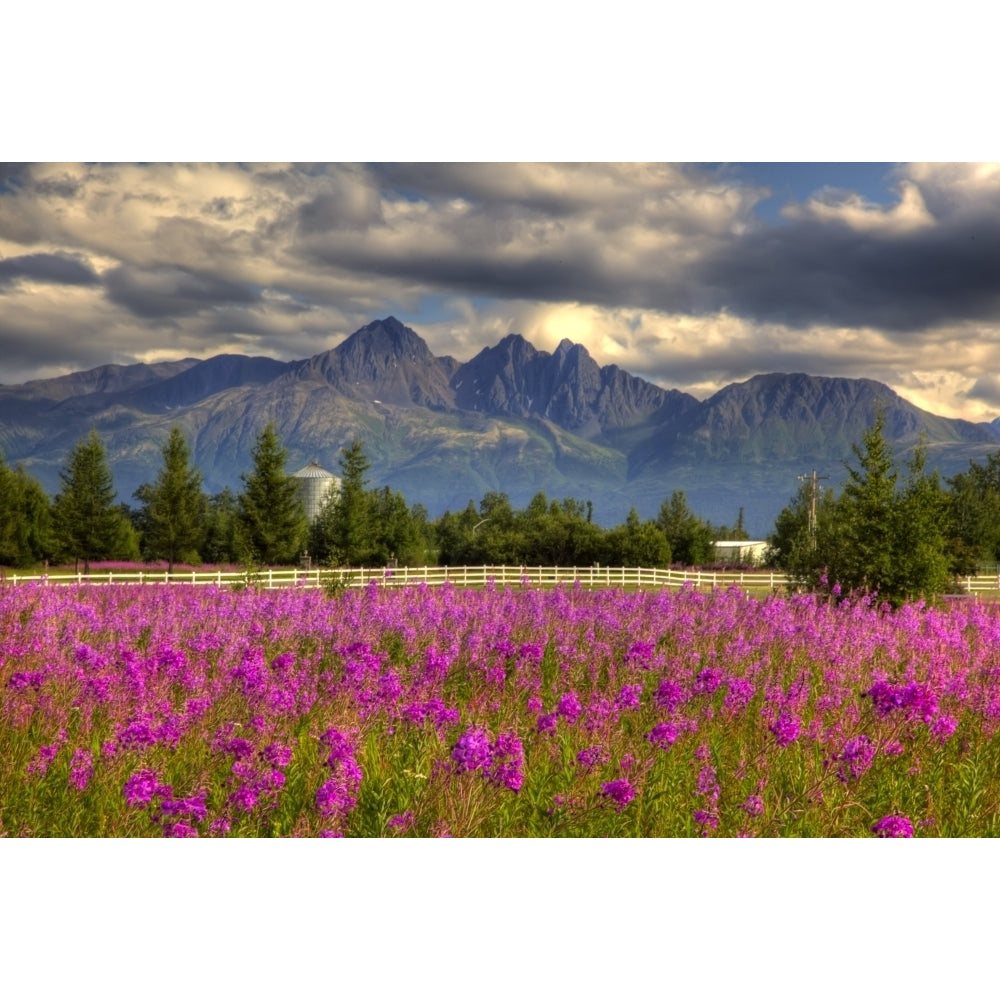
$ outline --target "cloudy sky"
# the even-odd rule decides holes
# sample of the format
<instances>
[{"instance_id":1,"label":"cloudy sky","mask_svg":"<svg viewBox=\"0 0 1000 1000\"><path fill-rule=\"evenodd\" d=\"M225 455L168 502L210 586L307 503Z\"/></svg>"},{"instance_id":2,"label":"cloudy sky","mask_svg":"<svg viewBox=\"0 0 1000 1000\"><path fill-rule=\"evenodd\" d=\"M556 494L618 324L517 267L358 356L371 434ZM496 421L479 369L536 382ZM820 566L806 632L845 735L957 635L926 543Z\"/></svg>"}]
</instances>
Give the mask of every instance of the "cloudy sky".
<instances>
[{"instance_id":1,"label":"cloudy sky","mask_svg":"<svg viewBox=\"0 0 1000 1000\"><path fill-rule=\"evenodd\" d=\"M521 333L540 349L552 350L563 337L584 344L596 360L701 396L760 372L785 371L879 379L919 405L945 415L984 419L1000 415L1000 166L959 164L452 164L103 165L47 164L6 166L0 181L0 379L8 384L100 365L236 352L292 359L323 352L372 319L394 314L426 339L434 353L464 360L511 331Z\"/></svg>"}]
</instances>

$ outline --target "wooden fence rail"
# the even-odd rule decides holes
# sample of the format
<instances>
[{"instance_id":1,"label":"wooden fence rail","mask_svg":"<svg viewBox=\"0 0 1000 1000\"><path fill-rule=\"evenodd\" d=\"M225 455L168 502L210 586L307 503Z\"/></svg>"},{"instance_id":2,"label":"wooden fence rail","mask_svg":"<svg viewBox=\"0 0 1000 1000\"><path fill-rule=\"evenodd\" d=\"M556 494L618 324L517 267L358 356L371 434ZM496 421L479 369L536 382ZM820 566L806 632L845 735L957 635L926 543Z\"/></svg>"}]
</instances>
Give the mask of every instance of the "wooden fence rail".
<instances>
[{"instance_id":1,"label":"wooden fence rail","mask_svg":"<svg viewBox=\"0 0 1000 1000\"><path fill-rule=\"evenodd\" d=\"M0 574L0 581L15 585L34 582L46 585L209 585L234 587L247 586L269 589L289 587L320 588L360 588L374 584L387 587L438 586L448 583L458 587L507 586L548 586L578 582L583 586L594 588L652 588L693 586L697 588L725 588L731 586L772 591L788 587L787 574L765 570L723 571L690 569L684 570L634 567L557 567L496 565L488 566L309 569L264 569L257 571L222 571L110 570L90 573L23 575L15 573ZM1000 575L965 576L958 581L961 592L969 595L1000 590Z\"/></svg>"},{"instance_id":2,"label":"wooden fence rail","mask_svg":"<svg viewBox=\"0 0 1000 1000\"><path fill-rule=\"evenodd\" d=\"M686 584L698 587L719 587L736 586L774 589L787 585L785 574L765 571L730 572L626 567L557 567L497 565L493 566L434 566L387 568L289 569L264 569L257 571L227 571L105 570L85 574L81 572L32 575L9 573L0 578L9 584L40 583L47 585L137 585L141 584L247 586L274 589L286 587L363 587L373 584L392 587L453 585L458 587L507 586L545 586L577 582L586 587L616 588L681 587Z\"/></svg>"}]
</instances>

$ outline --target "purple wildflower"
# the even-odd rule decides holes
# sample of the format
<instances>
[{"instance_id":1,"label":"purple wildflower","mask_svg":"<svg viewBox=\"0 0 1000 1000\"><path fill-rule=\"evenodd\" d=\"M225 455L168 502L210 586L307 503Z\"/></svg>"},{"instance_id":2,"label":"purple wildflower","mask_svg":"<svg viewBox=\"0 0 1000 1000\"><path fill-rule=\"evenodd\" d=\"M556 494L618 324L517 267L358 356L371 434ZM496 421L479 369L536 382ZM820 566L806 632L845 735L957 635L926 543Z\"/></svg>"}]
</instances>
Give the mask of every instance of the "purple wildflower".
<instances>
[{"instance_id":1,"label":"purple wildflower","mask_svg":"<svg viewBox=\"0 0 1000 1000\"><path fill-rule=\"evenodd\" d=\"M256 806L259 797L256 788L251 784L242 784L228 797L228 802L233 805L239 810L248 814L252 812Z\"/></svg>"},{"instance_id":2,"label":"purple wildflower","mask_svg":"<svg viewBox=\"0 0 1000 1000\"><path fill-rule=\"evenodd\" d=\"M357 798L357 790L349 788L346 783L336 778L332 778L323 784L316 793L316 806L321 815L325 818L331 818L337 816L343 816L350 812L356 804Z\"/></svg>"},{"instance_id":3,"label":"purple wildflower","mask_svg":"<svg viewBox=\"0 0 1000 1000\"><path fill-rule=\"evenodd\" d=\"M654 702L659 708L668 712L672 712L685 701L685 695L683 689L677 684L665 678L660 684L654 694Z\"/></svg>"},{"instance_id":4,"label":"purple wildflower","mask_svg":"<svg viewBox=\"0 0 1000 1000\"><path fill-rule=\"evenodd\" d=\"M609 760L609 753L605 748L595 745L580 751L576 756L576 762L582 767L588 770L605 763Z\"/></svg>"},{"instance_id":5,"label":"purple wildflower","mask_svg":"<svg viewBox=\"0 0 1000 1000\"><path fill-rule=\"evenodd\" d=\"M957 729L958 723L956 719L950 716L941 715L936 718L930 727L931 734L942 743L946 742L954 733Z\"/></svg>"},{"instance_id":6,"label":"purple wildflower","mask_svg":"<svg viewBox=\"0 0 1000 1000\"><path fill-rule=\"evenodd\" d=\"M723 702L723 709L735 713L745 708L752 698L755 692L755 687L751 681L741 677L732 677L727 682L727 693Z\"/></svg>"},{"instance_id":7,"label":"purple wildflower","mask_svg":"<svg viewBox=\"0 0 1000 1000\"><path fill-rule=\"evenodd\" d=\"M759 795L752 794L747 797L741 805L740 808L750 816L755 817L761 815L764 810L763 798Z\"/></svg>"},{"instance_id":8,"label":"purple wildflower","mask_svg":"<svg viewBox=\"0 0 1000 1000\"><path fill-rule=\"evenodd\" d=\"M171 794L170 787L161 784L155 771L148 769L143 769L130 776L125 782L122 791L128 805L132 807L145 808L152 800L154 796L160 797Z\"/></svg>"},{"instance_id":9,"label":"purple wildflower","mask_svg":"<svg viewBox=\"0 0 1000 1000\"><path fill-rule=\"evenodd\" d=\"M291 748L285 745L278 743L271 743L261 751L261 757L268 763L275 767L283 768L288 766L293 756L293 752Z\"/></svg>"},{"instance_id":10,"label":"purple wildflower","mask_svg":"<svg viewBox=\"0 0 1000 1000\"><path fill-rule=\"evenodd\" d=\"M165 823L163 827L164 836L172 838L196 838L199 836L196 828L182 821Z\"/></svg>"},{"instance_id":11,"label":"purple wildflower","mask_svg":"<svg viewBox=\"0 0 1000 1000\"><path fill-rule=\"evenodd\" d=\"M23 690L29 688L36 691L40 689L44 679L44 674L39 671L32 672L18 671L12 674L7 682L7 687L13 690Z\"/></svg>"},{"instance_id":12,"label":"purple wildflower","mask_svg":"<svg viewBox=\"0 0 1000 1000\"><path fill-rule=\"evenodd\" d=\"M175 817L184 817L194 822L203 822L207 817L207 809L206 805L207 789L201 788L193 795L187 798L175 799L165 799L160 806L161 815Z\"/></svg>"},{"instance_id":13,"label":"purple wildflower","mask_svg":"<svg viewBox=\"0 0 1000 1000\"><path fill-rule=\"evenodd\" d=\"M518 736L513 733L500 733L490 748L490 759L484 770L485 776L495 783L516 792L520 791L524 778L523 771L524 763L523 746Z\"/></svg>"},{"instance_id":14,"label":"purple wildflower","mask_svg":"<svg viewBox=\"0 0 1000 1000\"><path fill-rule=\"evenodd\" d=\"M626 779L617 779L603 784L601 790L601 795L611 800L615 804L617 812L623 810L635 797L635 790L632 784Z\"/></svg>"},{"instance_id":15,"label":"purple wildflower","mask_svg":"<svg viewBox=\"0 0 1000 1000\"><path fill-rule=\"evenodd\" d=\"M404 832L411 830L415 825L415 816L412 810L406 810L401 814L395 815L388 820L387 825L390 828L394 828Z\"/></svg>"},{"instance_id":16,"label":"purple wildflower","mask_svg":"<svg viewBox=\"0 0 1000 1000\"><path fill-rule=\"evenodd\" d=\"M238 760L243 760L251 756L253 752L253 746L251 742L242 738L236 738L228 741L222 745L221 749L225 752L231 754Z\"/></svg>"},{"instance_id":17,"label":"purple wildflower","mask_svg":"<svg viewBox=\"0 0 1000 1000\"><path fill-rule=\"evenodd\" d=\"M93 755L91 750L80 748L75 751L70 764L70 784L79 791L84 791L93 776Z\"/></svg>"},{"instance_id":18,"label":"purple wildflower","mask_svg":"<svg viewBox=\"0 0 1000 1000\"><path fill-rule=\"evenodd\" d=\"M908 713L929 723L939 711L936 697L928 685L914 682L904 686L895 686L880 680L862 694L870 697L877 712L884 716L897 709L906 709Z\"/></svg>"},{"instance_id":19,"label":"purple wildflower","mask_svg":"<svg viewBox=\"0 0 1000 1000\"><path fill-rule=\"evenodd\" d=\"M559 700L557 707L557 714L566 719L568 723L572 724L576 722L582 712L582 706L578 697L575 692L571 691L563 695Z\"/></svg>"},{"instance_id":20,"label":"purple wildflower","mask_svg":"<svg viewBox=\"0 0 1000 1000\"><path fill-rule=\"evenodd\" d=\"M556 731L558 717L556 713L548 713L539 716L536 723L536 728L539 733L552 732Z\"/></svg>"},{"instance_id":21,"label":"purple wildflower","mask_svg":"<svg viewBox=\"0 0 1000 1000\"><path fill-rule=\"evenodd\" d=\"M640 706L640 701L643 688L642 684L635 684L633 685L624 685L619 692L616 701L616 706L620 709L624 710L631 709L638 709Z\"/></svg>"},{"instance_id":22,"label":"purple wildflower","mask_svg":"<svg viewBox=\"0 0 1000 1000\"><path fill-rule=\"evenodd\" d=\"M866 735L862 734L847 741L842 752L834 756L832 760L840 762L837 771L838 778L845 784L852 780L858 779L870 769L875 753L875 747L872 741Z\"/></svg>"},{"instance_id":23,"label":"purple wildflower","mask_svg":"<svg viewBox=\"0 0 1000 1000\"><path fill-rule=\"evenodd\" d=\"M29 764L27 769L28 775L35 775L44 776L57 755L63 743L58 741L52 744L40 746L35 758Z\"/></svg>"},{"instance_id":24,"label":"purple wildflower","mask_svg":"<svg viewBox=\"0 0 1000 1000\"><path fill-rule=\"evenodd\" d=\"M718 816L712 812L702 809L698 809L693 812L693 820L703 828L703 832L709 829L715 830L718 826Z\"/></svg>"},{"instance_id":25,"label":"purple wildflower","mask_svg":"<svg viewBox=\"0 0 1000 1000\"><path fill-rule=\"evenodd\" d=\"M655 725L651 731L646 735L646 739L650 741L653 745L662 750L667 750L674 744L680 733L680 728L674 723L661 722Z\"/></svg>"},{"instance_id":26,"label":"purple wildflower","mask_svg":"<svg viewBox=\"0 0 1000 1000\"><path fill-rule=\"evenodd\" d=\"M871 828L871 832L880 838L913 838L913 824L908 817L901 815L887 815L878 820Z\"/></svg>"},{"instance_id":27,"label":"purple wildflower","mask_svg":"<svg viewBox=\"0 0 1000 1000\"><path fill-rule=\"evenodd\" d=\"M723 675L720 670L710 668L706 668L697 675L693 688L694 693L705 694L711 694L715 692L722 682Z\"/></svg>"},{"instance_id":28,"label":"purple wildflower","mask_svg":"<svg viewBox=\"0 0 1000 1000\"><path fill-rule=\"evenodd\" d=\"M642 669L650 669L651 665L651 660L655 651L655 644L652 642L638 641L632 644L626 652L624 660L626 664L633 663Z\"/></svg>"},{"instance_id":29,"label":"purple wildflower","mask_svg":"<svg viewBox=\"0 0 1000 1000\"><path fill-rule=\"evenodd\" d=\"M720 787L718 783L716 771L714 767L710 765L705 765L700 769L696 785L697 794L708 797L714 800L718 799Z\"/></svg>"},{"instance_id":30,"label":"purple wildflower","mask_svg":"<svg viewBox=\"0 0 1000 1000\"><path fill-rule=\"evenodd\" d=\"M782 712L769 728L774 736L779 747L786 747L797 740L801 729L801 722L799 718L786 712Z\"/></svg>"},{"instance_id":31,"label":"purple wildflower","mask_svg":"<svg viewBox=\"0 0 1000 1000\"><path fill-rule=\"evenodd\" d=\"M451 757L458 765L458 772L477 770L486 766L490 763L490 743L489 734L483 729L476 727L469 727L459 738L451 752Z\"/></svg>"}]
</instances>

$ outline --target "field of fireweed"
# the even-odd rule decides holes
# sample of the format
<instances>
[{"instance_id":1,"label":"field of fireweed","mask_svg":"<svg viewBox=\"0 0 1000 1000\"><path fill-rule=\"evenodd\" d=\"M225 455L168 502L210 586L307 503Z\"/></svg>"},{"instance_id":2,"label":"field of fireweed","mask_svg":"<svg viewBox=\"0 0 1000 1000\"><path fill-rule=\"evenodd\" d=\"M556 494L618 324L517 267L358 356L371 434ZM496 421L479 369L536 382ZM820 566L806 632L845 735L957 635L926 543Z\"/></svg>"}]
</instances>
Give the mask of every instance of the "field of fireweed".
<instances>
[{"instance_id":1,"label":"field of fireweed","mask_svg":"<svg viewBox=\"0 0 1000 1000\"><path fill-rule=\"evenodd\" d=\"M187 586L6 587L0 591L0 833L9 836L128 837L163 836L495 836L499 837L986 836L1000 832L1000 607L971 602L890 610L866 599L839 603L814 596L751 598L738 590L661 592L437 588L387 589L374 586L332 597L315 590L239 591Z\"/></svg>"}]
</instances>

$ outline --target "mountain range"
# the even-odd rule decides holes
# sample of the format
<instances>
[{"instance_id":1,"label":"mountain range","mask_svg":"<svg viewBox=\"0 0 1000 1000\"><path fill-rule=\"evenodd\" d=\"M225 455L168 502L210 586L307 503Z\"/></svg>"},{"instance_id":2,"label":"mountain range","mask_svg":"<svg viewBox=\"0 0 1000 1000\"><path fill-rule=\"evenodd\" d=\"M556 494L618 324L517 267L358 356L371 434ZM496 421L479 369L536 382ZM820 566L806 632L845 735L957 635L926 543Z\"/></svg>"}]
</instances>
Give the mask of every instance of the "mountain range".
<instances>
[{"instance_id":1,"label":"mountain range","mask_svg":"<svg viewBox=\"0 0 1000 1000\"><path fill-rule=\"evenodd\" d=\"M129 502L136 487L155 478L162 462L161 449L173 424L185 431L208 492L240 488L257 435L272 420L289 454L289 473L314 460L336 473L341 450L358 436L371 463L370 484L391 486L435 517L447 509L458 510L490 491L504 492L519 507L541 490L551 499L592 500L595 519L606 526L622 522L633 505L642 517L653 517L671 491L684 490L692 510L717 524L732 524L743 508L745 525L756 537L770 532L776 515L796 493L799 478L815 470L839 490L855 445L872 423L879 405L885 408L887 437L902 461L923 433L930 467L950 476L1000 447L1000 422L979 424L940 417L918 408L876 380L768 373L724 388L704 401L678 390L661 388L612 365L600 368L583 346L564 339L551 354L514 333L465 362L433 355L421 337L392 316L366 325L332 349L300 362L231 355L150 364L116 365L0 388L0 448L9 464L21 463L52 495L60 489L59 473L73 445L94 427L104 441L120 499Z\"/></svg>"}]
</instances>

